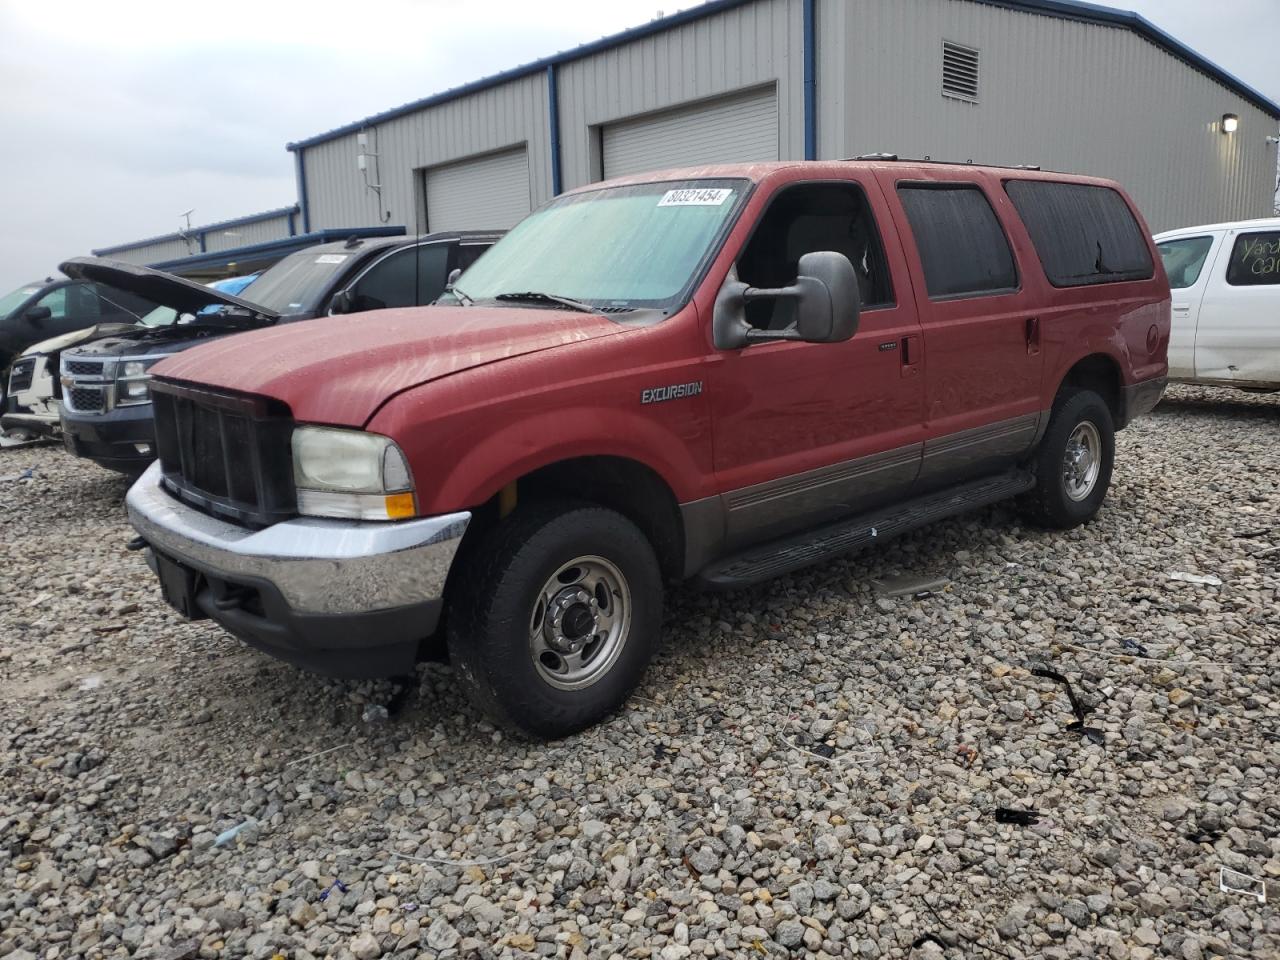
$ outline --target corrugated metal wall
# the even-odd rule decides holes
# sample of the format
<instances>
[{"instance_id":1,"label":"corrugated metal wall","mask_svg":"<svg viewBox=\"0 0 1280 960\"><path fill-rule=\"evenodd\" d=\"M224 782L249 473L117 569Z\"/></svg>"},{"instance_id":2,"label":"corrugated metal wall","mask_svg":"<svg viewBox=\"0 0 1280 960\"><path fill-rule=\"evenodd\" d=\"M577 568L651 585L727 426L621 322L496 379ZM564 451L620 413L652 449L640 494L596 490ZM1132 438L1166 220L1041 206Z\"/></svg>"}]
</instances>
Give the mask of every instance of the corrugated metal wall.
<instances>
[{"instance_id":1,"label":"corrugated metal wall","mask_svg":"<svg viewBox=\"0 0 1280 960\"><path fill-rule=\"evenodd\" d=\"M1278 123L1231 91L1129 30L1004 9L962 0L823 0L820 6L820 150L826 158L884 150L906 156L1006 164L1035 163L1047 168L1116 178L1132 193L1153 229L1269 214L1276 164L1275 148L1264 143ZM968 104L941 96L941 44L944 39L980 49L980 103ZM1217 132L1222 114L1230 112L1240 115L1239 131L1229 137Z\"/></svg>"},{"instance_id":2,"label":"corrugated metal wall","mask_svg":"<svg viewBox=\"0 0 1280 960\"><path fill-rule=\"evenodd\" d=\"M382 181L381 217L376 193L365 185L365 174L356 168L359 151L356 132L304 149L311 230L387 223L406 226L413 233L421 221L422 187L420 169L527 144L529 159L529 187L534 207L551 197L550 149L546 77L539 73L384 122L368 131L368 150L379 154L377 161L369 160L368 182Z\"/></svg>"},{"instance_id":3,"label":"corrugated metal wall","mask_svg":"<svg viewBox=\"0 0 1280 960\"><path fill-rule=\"evenodd\" d=\"M204 236L204 252L216 252L286 238L291 235L288 212L239 223L233 221L204 227L196 226L191 229L189 241L173 235L120 250L108 250L103 256L125 262L144 265L172 260L201 253L200 236ZM295 229L299 226L295 212Z\"/></svg>"},{"instance_id":4,"label":"corrugated metal wall","mask_svg":"<svg viewBox=\"0 0 1280 960\"><path fill-rule=\"evenodd\" d=\"M199 245L194 236L190 245L180 239L174 238L109 252L103 255L109 258L133 264L144 265L187 256L193 253L199 253Z\"/></svg>"},{"instance_id":5,"label":"corrugated metal wall","mask_svg":"<svg viewBox=\"0 0 1280 960\"><path fill-rule=\"evenodd\" d=\"M804 156L803 79L803 5L801 0L760 0L558 67L563 181L566 189L594 181L601 174L599 127L619 120L769 84L777 84L779 157L793 160Z\"/></svg>"},{"instance_id":6,"label":"corrugated metal wall","mask_svg":"<svg viewBox=\"0 0 1280 960\"><path fill-rule=\"evenodd\" d=\"M247 223L233 224L223 228L205 231L206 252L213 252L251 245L290 237L289 218L287 214L282 215Z\"/></svg>"}]
</instances>

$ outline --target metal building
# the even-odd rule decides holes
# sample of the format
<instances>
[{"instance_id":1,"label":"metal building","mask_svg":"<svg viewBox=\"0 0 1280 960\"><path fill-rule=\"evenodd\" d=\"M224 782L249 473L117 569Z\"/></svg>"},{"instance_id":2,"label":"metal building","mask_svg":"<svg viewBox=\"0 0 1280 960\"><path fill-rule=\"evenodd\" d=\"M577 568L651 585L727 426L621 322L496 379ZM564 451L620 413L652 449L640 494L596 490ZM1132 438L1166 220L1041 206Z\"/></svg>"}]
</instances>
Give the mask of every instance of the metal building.
<instances>
[{"instance_id":1,"label":"metal building","mask_svg":"<svg viewBox=\"0 0 1280 960\"><path fill-rule=\"evenodd\" d=\"M728 161L850 157L873 152L983 163L1020 164L1116 178L1135 196L1153 230L1269 214L1275 185L1280 107L1136 14L1069 0L715 0L635 29L293 143L302 233L334 227L400 225L411 232L507 227L560 191L612 176L672 166Z\"/></svg>"},{"instance_id":2,"label":"metal building","mask_svg":"<svg viewBox=\"0 0 1280 960\"><path fill-rule=\"evenodd\" d=\"M290 253L314 244L347 238L353 235L372 236L404 234L404 226L353 226L314 231L298 232L299 205L295 205L119 245L91 250L94 255L155 267L194 279L207 280L259 272Z\"/></svg>"}]
</instances>

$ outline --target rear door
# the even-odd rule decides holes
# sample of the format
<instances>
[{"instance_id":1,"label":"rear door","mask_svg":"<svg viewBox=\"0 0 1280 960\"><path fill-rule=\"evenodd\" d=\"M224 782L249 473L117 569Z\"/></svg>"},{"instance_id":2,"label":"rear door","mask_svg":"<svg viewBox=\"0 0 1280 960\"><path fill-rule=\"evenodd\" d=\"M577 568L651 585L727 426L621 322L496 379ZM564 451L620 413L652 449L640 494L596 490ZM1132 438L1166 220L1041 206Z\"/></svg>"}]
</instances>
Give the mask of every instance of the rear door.
<instances>
[{"instance_id":1,"label":"rear door","mask_svg":"<svg viewBox=\"0 0 1280 960\"><path fill-rule=\"evenodd\" d=\"M1211 268L1218 256L1223 233L1208 231L1199 234L1176 237L1161 241L1157 245L1170 283L1172 307L1172 326L1168 352L1169 376L1178 379L1192 379L1196 376L1195 361L1195 346L1202 299L1215 271Z\"/></svg>"},{"instance_id":2,"label":"rear door","mask_svg":"<svg viewBox=\"0 0 1280 960\"><path fill-rule=\"evenodd\" d=\"M1243 386L1280 384L1280 228L1267 230L1247 229L1229 231L1222 241L1222 251L1215 263L1201 303L1195 350L1197 378L1232 382Z\"/></svg>"},{"instance_id":3,"label":"rear door","mask_svg":"<svg viewBox=\"0 0 1280 960\"><path fill-rule=\"evenodd\" d=\"M795 282L799 258L806 252L833 250L848 256L859 276L863 305L858 333L841 343L770 342L718 353L708 372L708 391L714 418L714 463L726 510L728 546L733 549L901 498L916 480L922 447L922 381L908 342L918 342L920 330L901 248L894 238L883 199L872 175L851 173L848 179L783 184L774 193L736 261L737 278L754 287L777 288ZM782 299L749 303L746 319L760 329L784 330L794 319L793 304Z\"/></svg>"},{"instance_id":4,"label":"rear door","mask_svg":"<svg viewBox=\"0 0 1280 960\"><path fill-rule=\"evenodd\" d=\"M936 171L918 167L881 173L915 281L915 301L921 324L925 394L926 430L920 481L923 486L941 487L1001 467L1026 452L1035 439L1040 415L1043 360L1040 344L1037 285L1022 278L1010 237L995 209L1007 202L980 172L962 180L940 179Z\"/></svg>"}]
</instances>

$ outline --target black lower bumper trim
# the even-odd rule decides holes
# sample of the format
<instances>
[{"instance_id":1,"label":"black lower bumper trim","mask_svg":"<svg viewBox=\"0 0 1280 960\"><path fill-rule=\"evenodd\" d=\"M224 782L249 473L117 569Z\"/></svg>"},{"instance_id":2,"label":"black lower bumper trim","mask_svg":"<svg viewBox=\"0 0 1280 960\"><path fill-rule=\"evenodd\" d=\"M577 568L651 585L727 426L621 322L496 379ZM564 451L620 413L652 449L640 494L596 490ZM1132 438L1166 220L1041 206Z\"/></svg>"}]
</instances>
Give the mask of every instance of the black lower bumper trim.
<instances>
[{"instance_id":1,"label":"black lower bumper trim","mask_svg":"<svg viewBox=\"0 0 1280 960\"><path fill-rule=\"evenodd\" d=\"M251 578L226 579L209 570L199 570L165 556L165 562L194 571L194 607L248 645L308 671L327 676L351 679L368 679L401 676L412 672L425 639L435 631L443 605L441 600L359 614L302 614L291 609L274 584Z\"/></svg>"}]
</instances>

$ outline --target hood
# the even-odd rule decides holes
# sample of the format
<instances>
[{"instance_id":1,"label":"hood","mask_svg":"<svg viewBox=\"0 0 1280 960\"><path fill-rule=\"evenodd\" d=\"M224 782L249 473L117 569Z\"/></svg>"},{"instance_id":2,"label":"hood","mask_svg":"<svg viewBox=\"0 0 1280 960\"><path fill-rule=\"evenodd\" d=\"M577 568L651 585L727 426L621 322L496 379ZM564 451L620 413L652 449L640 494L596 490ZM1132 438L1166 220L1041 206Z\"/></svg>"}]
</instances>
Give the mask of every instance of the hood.
<instances>
[{"instance_id":1,"label":"hood","mask_svg":"<svg viewBox=\"0 0 1280 960\"><path fill-rule=\"evenodd\" d=\"M103 258L83 257L72 259L60 264L60 270L71 279L95 282L134 294L158 305L169 307L182 313L195 313L208 306L230 306L249 312L269 321L278 320L279 314L249 301L180 277L146 267Z\"/></svg>"},{"instance_id":2,"label":"hood","mask_svg":"<svg viewBox=\"0 0 1280 960\"><path fill-rule=\"evenodd\" d=\"M126 323L103 323L86 328L69 332L34 344L23 351L23 355L53 354L86 342L120 334L135 328L136 324Z\"/></svg>"},{"instance_id":3,"label":"hood","mask_svg":"<svg viewBox=\"0 0 1280 960\"><path fill-rule=\"evenodd\" d=\"M155 376L266 396L285 402L298 420L361 427L386 399L409 388L490 363L623 332L628 328L601 316L563 309L442 306L395 309L331 317L253 331L207 343L157 364Z\"/></svg>"}]
</instances>

